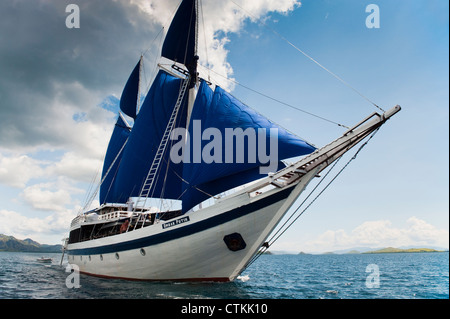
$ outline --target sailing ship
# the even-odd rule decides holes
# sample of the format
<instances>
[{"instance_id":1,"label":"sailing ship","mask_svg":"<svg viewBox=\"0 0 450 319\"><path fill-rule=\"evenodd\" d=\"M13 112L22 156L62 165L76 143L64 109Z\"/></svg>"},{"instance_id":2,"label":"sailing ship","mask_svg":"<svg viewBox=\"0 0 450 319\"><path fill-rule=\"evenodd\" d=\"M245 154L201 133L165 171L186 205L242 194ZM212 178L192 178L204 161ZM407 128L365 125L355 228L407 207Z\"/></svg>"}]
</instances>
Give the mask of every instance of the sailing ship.
<instances>
[{"instance_id":1,"label":"sailing ship","mask_svg":"<svg viewBox=\"0 0 450 319\"><path fill-rule=\"evenodd\" d=\"M183 0L175 14L162 47L161 56L172 61L172 69L159 65L158 72L140 108L140 94L139 85L142 66L142 56L132 72L124 88L120 101L120 112L105 155L101 181L98 187L100 207L83 211L71 222L69 235L63 247L70 264L77 265L81 273L102 277L133 280L178 281L234 281L263 246L267 247L266 240L312 180L319 177L321 172L378 129L401 108L397 106L382 114L373 113L335 140L319 149L279 126L250 108L219 86L199 77L197 49L198 5L196 0ZM155 199L168 200L181 204L176 208L148 204ZM286 164L285 159L298 158L294 163ZM130 125L126 117L133 118L134 124ZM271 150L273 145L277 146L275 155Z\"/></svg>"}]
</instances>

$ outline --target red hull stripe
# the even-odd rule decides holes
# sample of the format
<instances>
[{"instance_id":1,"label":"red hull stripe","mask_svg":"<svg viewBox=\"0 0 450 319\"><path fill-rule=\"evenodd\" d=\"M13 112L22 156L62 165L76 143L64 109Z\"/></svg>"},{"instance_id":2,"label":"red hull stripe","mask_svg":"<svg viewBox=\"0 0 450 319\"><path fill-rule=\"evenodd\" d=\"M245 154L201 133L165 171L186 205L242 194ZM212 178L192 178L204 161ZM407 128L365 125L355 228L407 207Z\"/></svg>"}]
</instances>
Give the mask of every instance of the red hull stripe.
<instances>
[{"instance_id":1,"label":"red hull stripe","mask_svg":"<svg viewBox=\"0 0 450 319\"><path fill-rule=\"evenodd\" d=\"M147 279L129 278L123 277L109 276L89 273L80 271L80 273L91 276L96 277L108 279L117 279L131 281L138 281L155 282L159 282L163 281L168 282L168 281L177 282L228 282L231 280L230 279L226 277L204 278L194 278L172 279Z\"/></svg>"}]
</instances>

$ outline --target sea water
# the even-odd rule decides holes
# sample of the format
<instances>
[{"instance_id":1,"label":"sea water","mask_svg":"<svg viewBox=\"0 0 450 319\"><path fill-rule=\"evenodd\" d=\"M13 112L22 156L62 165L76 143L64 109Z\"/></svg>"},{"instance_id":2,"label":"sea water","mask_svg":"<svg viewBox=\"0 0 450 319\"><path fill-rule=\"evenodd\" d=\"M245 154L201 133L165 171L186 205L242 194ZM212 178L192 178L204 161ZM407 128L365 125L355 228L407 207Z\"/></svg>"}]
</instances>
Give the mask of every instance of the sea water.
<instances>
[{"instance_id":1,"label":"sea water","mask_svg":"<svg viewBox=\"0 0 450 319\"><path fill-rule=\"evenodd\" d=\"M54 259L51 264L40 263L36 260L43 254L27 253L0 252L0 299L114 299L118 298L133 299L317 299L449 299L449 253L407 253L373 254L321 255L263 255L246 270L242 274L236 281L229 283L192 283L144 282L104 279L84 275L80 275L78 288L68 285L68 276L72 275L66 260L60 266L61 254L44 254Z\"/></svg>"}]
</instances>

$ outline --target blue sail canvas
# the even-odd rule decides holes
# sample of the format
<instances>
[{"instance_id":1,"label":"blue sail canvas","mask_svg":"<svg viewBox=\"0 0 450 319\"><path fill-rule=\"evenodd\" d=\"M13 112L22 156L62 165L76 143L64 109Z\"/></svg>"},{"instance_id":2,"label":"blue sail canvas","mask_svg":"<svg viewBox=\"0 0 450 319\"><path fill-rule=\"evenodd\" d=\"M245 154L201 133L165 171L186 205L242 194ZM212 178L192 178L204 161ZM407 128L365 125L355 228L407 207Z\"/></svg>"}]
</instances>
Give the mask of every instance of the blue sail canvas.
<instances>
[{"instance_id":1,"label":"blue sail canvas","mask_svg":"<svg viewBox=\"0 0 450 319\"><path fill-rule=\"evenodd\" d=\"M127 140L130 134L131 129L119 113L119 116L114 128L107 150L104 161L104 164L102 174L102 178L103 182L101 183L99 199L101 204L109 202L114 202L115 198L109 196L110 191L122 158L123 152L123 147Z\"/></svg>"},{"instance_id":2,"label":"blue sail canvas","mask_svg":"<svg viewBox=\"0 0 450 319\"><path fill-rule=\"evenodd\" d=\"M195 54L196 26L197 20L196 13L195 0L183 0L178 9L172 22L164 41L161 54L162 56L185 65L192 64Z\"/></svg>"},{"instance_id":3,"label":"blue sail canvas","mask_svg":"<svg viewBox=\"0 0 450 319\"><path fill-rule=\"evenodd\" d=\"M175 105L182 80L171 75L164 71L160 71L156 77L148 94L137 117L124 152L121 165L117 173L117 175L111 195L117 203L125 203L129 198L138 196L154 158L170 117ZM160 170L158 179L151 194L155 197L160 197L172 199L179 199L181 191L181 181L178 176L182 176L182 165L173 163L169 160L169 148L164 154ZM185 100L179 114L176 125L180 127L185 126L187 104Z\"/></svg>"},{"instance_id":4,"label":"blue sail canvas","mask_svg":"<svg viewBox=\"0 0 450 319\"><path fill-rule=\"evenodd\" d=\"M140 70L142 61L142 57L135 67L128 80L124 88L120 101L120 108L122 112L136 120L137 112L137 104L139 92L139 88Z\"/></svg>"},{"instance_id":5,"label":"blue sail canvas","mask_svg":"<svg viewBox=\"0 0 450 319\"><path fill-rule=\"evenodd\" d=\"M266 176L268 174L261 174L260 168L268 164L264 159L256 155L262 153L269 154L269 145L274 142L270 134L271 129L277 132L277 147L275 156L278 160L273 171L281 169L285 166L280 160L312 153L316 148L277 125L247 106L217 85L213 92L206 82L202 81L194 106L189 125L189 136L195 139L195 121L201 123L203 132L210 128L214 128L224 138L220 144L222 148L219 152L222 158L215 162L205 162L203 155L198 163L193 157L189 162L183 164L183 210L186 211L210 196ZM255 131L255 138L251 142L248 138L244 138L244 144L238 149L237 141L225 139L229 131L236 129L249 132ZM193 142L189 145L192 157L198 156L198 150L194 150L195 146ZM211 141L202 139L200 150L204 149ZM261 137L256 135L264 131L265 143L259 143ZM244 153L238 158L239 151ZM260 151L257 147L266 147ZM257 145L250 145L255 141Z\"/></svg>"}]
</instances>

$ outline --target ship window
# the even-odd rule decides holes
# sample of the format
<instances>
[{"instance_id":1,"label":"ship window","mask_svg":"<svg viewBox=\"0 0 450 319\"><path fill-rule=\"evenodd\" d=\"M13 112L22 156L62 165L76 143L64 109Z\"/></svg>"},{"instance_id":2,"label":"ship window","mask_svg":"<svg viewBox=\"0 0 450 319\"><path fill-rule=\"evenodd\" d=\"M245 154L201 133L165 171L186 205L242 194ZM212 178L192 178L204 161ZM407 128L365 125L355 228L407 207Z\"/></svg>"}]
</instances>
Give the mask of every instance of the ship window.
<instances>
[{"instance_id":1,"label":"ship window","mask_svg":"<svg viewBox=\"0 0 450 319\"><path fill-rule=\"evenodd\" d=\"M89 254L89 261L91 261L91 256Z\"/></svg>"},{"instance_id":2,"label":"ship window","mask_svg":"<svg viewBox=\"0 0 450 319\"><path fill-rule=\"evenodd\" d=\"M100 258L100 260L103 261L103 255L101 253Z\"/></svg>"},{"instance_id":3,"label":"ship window","mask_svg":"<svg viewBox=\"0 0 450 319\"><path fill-rule=\"evenodd\" d=\"M142 248L140 250L141 255L144 256L146 255L146 251Z\"/></svg>"},{"instance_id":4,"label":"ship window","mask_svg":"<svg viewBox=\"0 0 450 319\"><path fill-rule=\"evenodd\" d=\"M118 261L119 258L119 254L117 253L115 253L115 256Z\"/></svg>"}]
</instances>

